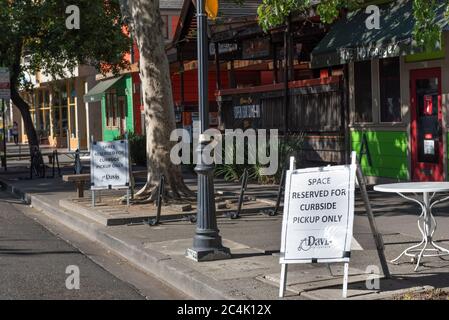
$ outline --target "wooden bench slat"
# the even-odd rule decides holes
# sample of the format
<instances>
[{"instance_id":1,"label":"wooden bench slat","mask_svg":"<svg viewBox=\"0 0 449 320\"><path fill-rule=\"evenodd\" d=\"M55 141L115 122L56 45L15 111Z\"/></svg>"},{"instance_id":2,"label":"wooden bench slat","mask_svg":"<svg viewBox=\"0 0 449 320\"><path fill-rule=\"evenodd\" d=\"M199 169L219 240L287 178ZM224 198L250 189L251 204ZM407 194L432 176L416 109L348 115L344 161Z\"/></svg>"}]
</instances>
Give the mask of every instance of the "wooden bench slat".
<instances>
[{"instance_id":1,"label":"wooden bench slat","mask_svg":"<svg viewBox=\"0 0 449 320\"><path fill-rule=\"evenodd\" d=\"M79 174L75 175L63 175L62 179L64 180L62 181L69 182L85 181L89 181L90 179L90 174Z\"/></svg>"}]
</instances>

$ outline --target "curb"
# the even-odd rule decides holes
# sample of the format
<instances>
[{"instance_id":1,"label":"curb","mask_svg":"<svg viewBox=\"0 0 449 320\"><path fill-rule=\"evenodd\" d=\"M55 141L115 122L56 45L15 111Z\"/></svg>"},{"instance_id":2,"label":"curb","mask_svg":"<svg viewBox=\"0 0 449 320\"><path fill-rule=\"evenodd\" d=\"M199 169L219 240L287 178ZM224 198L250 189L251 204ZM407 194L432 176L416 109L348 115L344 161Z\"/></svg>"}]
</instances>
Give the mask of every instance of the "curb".
<instances>
[{"instance_id":1,"label":"curb","mask_svg":"<svg viewBox=\"0 0 449 320\"><path fill-rule=\"evenodd\" d=\"M100 224L102 226L121 226L125 225L129 223L141 223L145 220L151 219L155 216L153 215L139 216L123 217L109 218L101 215L97 213L93 213L87 208L82 205L76 204L66 199L60 199L59 202L59 207L63 210L67 210L72 212L76 212L80 215L88 219L93 220Z\"/></svg>"},{"instance_id":2,"label":"curb","mask_svg":"<svg viewBox=\"0 0 449 320\"><path fill-rule=\"evenodd\" d=\"M75 212L69 212L46 202L43 196L30 195L8 184L0 179L0 185L8 192L17 196L52 219L64 225L91 240L97 242L117 255L121 256L136 267L157 277L174 287L195 299L208 300L221 300L250 299L225 286L220 284L215 280L198 272L192 268L173 259L169 256L147 248L140 248L139 243L117 238L107 232L105 227L99 226L96 221L81 216Z\"/></svg>"},{"instance_id":3,"label":"curb","mask_svg":"<svg viewBox=\"0 0 449 320\"><path fill-rule=\"evenodd\" d=\"M0 184L1 188L0 189L4 189L5 191L18 197L22 200L27 204L31 204L31 196L21 191L20 189L16 188L15 187L8 184L1 179L0 180Z\"/></svg>"}]
</instances>

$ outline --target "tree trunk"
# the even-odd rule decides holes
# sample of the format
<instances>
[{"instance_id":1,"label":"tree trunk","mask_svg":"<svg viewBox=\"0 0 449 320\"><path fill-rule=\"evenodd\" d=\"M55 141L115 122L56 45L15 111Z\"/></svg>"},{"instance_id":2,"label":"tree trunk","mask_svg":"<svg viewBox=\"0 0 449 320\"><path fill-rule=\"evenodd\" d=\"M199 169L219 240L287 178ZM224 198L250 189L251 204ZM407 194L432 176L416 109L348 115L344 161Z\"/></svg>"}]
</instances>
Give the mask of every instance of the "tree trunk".
<instances>
[{"instance_id":1,"label":"tree trunk","mask_svg":"<svg viewBox=\"0 0 449 320\"><path fill-rule=\"evenodd\" d=\"M128 0L128 8L132 18L132 30L137 42L140 54L140 71L144 100L144 107L147 143L147 159L148 173L146 185L136 194L136 198L152 201L156 199L158 186L161 175L165 175L166 189L165 196L176 199L186 196L193 196L192 191L188 189L183 180L180 165L174 165L170 158L170 151L174 144L170 139L171 132L176 128L175 121L173 98L168 59L165 50L165 42L162 31L163 23L159 8L159 0Z\"/></svg>"},{"instance_id":2,"label":"tree trunk","mask_svg":"<svg viewBox=\"0 0 449 320\"><path fill-rule=\"evenodd\" d=\"M35 150L39 150L39 141L30 112L30 108L27 102L23 100L19 93L18 89L20 76L21 72L21 61L23 45L22 46L22 42L19 38L14 45L14 49L13 53L14 61L11 68L11 80L10 78L11 86L11 99L14 104L19 110L21 114L24 124L25 131L27 136L30 152L31 154Z\"/></svg>"},{"instance_id":3,"label":"tree trunk","mask_svg":"<svg viewBox=\"0 0 449 320\"><path fill-rule=\"evenodd\" d=\"M29 105L23 100L15 86L12 86L11 91L11 99L14 104L19 110L21 114L24 124L24 126L28 140L30 151L34 146L39 147L39 140L31 116L29 109Z\"/></svg>"}]
</instances>

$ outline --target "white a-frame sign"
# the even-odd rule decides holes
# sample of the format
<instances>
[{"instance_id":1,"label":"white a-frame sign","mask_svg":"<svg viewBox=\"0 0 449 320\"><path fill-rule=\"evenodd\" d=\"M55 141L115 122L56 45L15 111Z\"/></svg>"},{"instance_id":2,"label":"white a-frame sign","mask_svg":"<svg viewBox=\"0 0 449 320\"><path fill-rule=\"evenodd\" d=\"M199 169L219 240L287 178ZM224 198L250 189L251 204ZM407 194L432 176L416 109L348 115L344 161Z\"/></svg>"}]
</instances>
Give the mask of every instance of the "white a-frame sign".
<instances>
[{"instance_id":1,"label":"white a-frame sign","mask_svg":"<svg viewBox=\"0 0 449 320\"><path fill-rule=\"evenodd\" d=\"M343 297L347 297L347 288L351 243L353 232L354 206L354 196L356 172L356 156L353 152L351 165L331 166L316 168L310 168L295 170L294 163L294 158L290 158L290 170L286 173L286 178L280 261L281 266L280 297L283 297L285 289L287 276L287 266L291 263L329 263L344 262Z\"/></svg>"}]
</instances>

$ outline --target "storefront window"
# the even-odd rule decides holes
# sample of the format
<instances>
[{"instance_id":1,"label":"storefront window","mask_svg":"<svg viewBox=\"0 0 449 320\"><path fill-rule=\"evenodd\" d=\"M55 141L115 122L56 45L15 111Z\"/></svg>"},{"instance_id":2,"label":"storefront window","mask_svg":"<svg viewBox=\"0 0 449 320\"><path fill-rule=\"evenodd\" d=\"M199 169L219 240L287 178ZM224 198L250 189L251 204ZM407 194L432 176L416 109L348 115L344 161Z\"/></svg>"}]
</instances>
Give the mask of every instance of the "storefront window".
<instances>
[{"instance_id":1,"label":"storefront window","mask_svg":"<svg viewBox=\"0 0 449 320\"><path fill-rule=\"evenodd\" d=\"M143 135L146 135L146 127L145 122L146 124L145 118L145 114L142 110L141 115L141 131Z\"/></svg>"},{"instance_id":2,"label":"storefront window","mask_svg":"<svg viewBox=\"0 0 449 320\"><path fill-rule=\"evenodd\" d=\"M120 129L120 133L123 134L125 133L127 129L126 126L126 112L127 114L126 105L126 96L122 96L118 97L118 114L119 118L118 121L118 125Z\"/></svg>"},{"instance_id":3,"label":"storefront window","mask_svg":"<svg viewBox=\"0 0 449 320\"><path fill-rule=\"evenodd\" d=\"M50 110L51 109L47 108L43 110L44 123L44 129L42 133L42 137L45 138L46 138L49 136L50 132Z\"/></svg>"},{"instance_id":4,"label":"storefront window","mask_svg":"<svg viewBox=\"0 0 449 320\"><path fill-rule=\"evenodd\" d=\"M68 112L67 105L66 105L61 108L61 117L62 131L62 135L63 137L67 137L68 123Z\"/></svg>"},{"instance_id":5,"label":"storefront window","mask_svg":"<svg viewBox=\"0 0 449 320\"><path fill-rule=\"evenodd\" d=\"M48 137L50 133L50 111L51 113L50 106L50 95L48 89L43 89L45 90L42 90L40 95L41 99L42 102L40 106L41 110L41 115L42 125L40 135L41 133L41 138L43 139Z\"/></svg>"},{"instance_id":6,"label":"storefront window","mask_svg":"<svg viewBox=\"0 0 449 320\"><path fill-rule=\"evenodd\" d=\"M38 99L37 94L38 96L38 91L36 91L31 94L31 98L32 102L31 102L33 106L31 111L32 111L33 122L36 129L40 128L39 127L39 120L38 109L39 111Z\"/></svg>"},{"instance_id":7,"label":"storefront window","mask_svg":"<svg viewBox=\"0 0 449 320\"><path fill-rule=\"evenodd\" d=\"M110 104L110 95L111 94L107 93L105 95L105 104L106 122L106 126L109 127L111 126L111 122L112 120L110 116L109 106Z\"/></svg>"},{"instance_id":8,"label":"storefront window","mask_svg":"<svg viewBox=\"0 0 449 320\"><path fill-rule=\"evenodd\" d=\"M118 126L118 122L117 118L118 114L117 105L117 96L116 91L112 90L106 94L106 123L107 127L116 127Z\"/></svg>"},{"instance_id":9,"label":"storefront window","mask_svg":"<svg viewBox=\"0 0 449 320\"><path fill-rule=\"evenodd\" d=\"M142 87L142 83L140 83L139 88L140 101L140 105L143 106L144 104L143 91Z\"/></svg>"},{"instance_id":10,"label":"storefront window","mask_svg":"<svg viewBox=\"0 0 449 320\"><path fill-rule=\"evenodd\" d=\"M169 39L169 17L166 15L162 15L161 17L163 22L162 31L162 32L164 39Z\"/></svg>"},{"instance_id":11,"label":"storefront window","mask_svg":"<svg viewBox=\"0 0 449 320\"><path fill-rule=\"evenodd\" d=\"M58 106L53 109L53 134L55 137L59 137L60 135L60 127L61 129L60 123L60 119L61 115L60 111L60 107Z\"/></svg>"},{"instance_id":12,"label":"storefront window","mask_svg":"<svg viewBox=\"0 0 449 320\"><path fill-rule=\"evenodd\" d=\"M354 65L354 89L355 111L355 122L373 122L372 107L372 92L371 69L371 61L355 62Z\"/></svg>"},{"instance_id":13,"label":"storefront window","mask_svg":"<svg viewBox=\"0 0 449 320\"><path fill-rule=\"evenodd\" d=\"M390 58L388 59L381 59L379 62L380 90L381 122L401 122L401 112L400 89L400 64L398 58Z\"/></svg>"},{"instance_id":14,"label":"storefront window","mask_svg":"<svg viewBox=\"0 0 449 320\"><path fill-rule=\"evenodd\" d=\"M114 93L111 100L112 104L111 105L112 110L113 126L116 127L119 125L118 120L118 112L117 99L117 95Z\"/></svg>"},{"instance_id":15,"label":"storefront window","mask_svg":"<svg viewBox=\"0 0 449 320\"><path fill-rule=\"evenodd\" d=\"M45 89L36 91L37 99L38 104L36 110L37 120L37 124L36 128L38 132L39 138L43 139L47 138L50 132L50 111L49 96L49 92L47 89Z\"/></svg>"},{"instance_id":16,"label":"storefront window","mask_svg":"<svg viewBox=\"0 0 449 320\"><path fill-rule=\"evenodd\" d=\"M69 123L71 138L76 138L76 131L77 133L76 124L76 95L77 95L75 87L75 83L73 79L72 79L68 81L68 86L67 90L68 94L68 101Z\"/></svg>"},{"instance_id":17,"label":"storefront window","mask_svg":"<svg viewBox=\"0 0 449 320\"><path fill-rule=\"evenodd\" d=\"M62 137L60 136L66 137L66 132L68 123L67 122L67 94L66 90L67 90L65 83L56 85L53 89L52 96L52 108L53 112L52 116L53 124L53 136L56 137Z\"/></svg>"}]
</instances>

